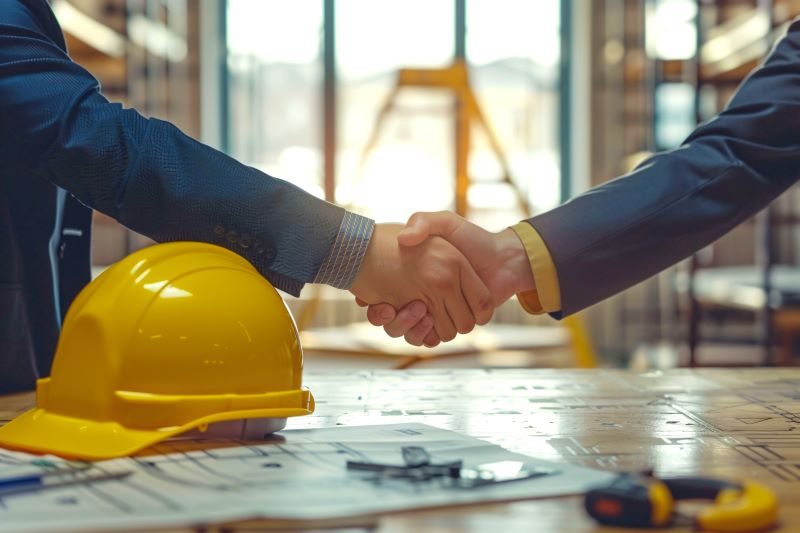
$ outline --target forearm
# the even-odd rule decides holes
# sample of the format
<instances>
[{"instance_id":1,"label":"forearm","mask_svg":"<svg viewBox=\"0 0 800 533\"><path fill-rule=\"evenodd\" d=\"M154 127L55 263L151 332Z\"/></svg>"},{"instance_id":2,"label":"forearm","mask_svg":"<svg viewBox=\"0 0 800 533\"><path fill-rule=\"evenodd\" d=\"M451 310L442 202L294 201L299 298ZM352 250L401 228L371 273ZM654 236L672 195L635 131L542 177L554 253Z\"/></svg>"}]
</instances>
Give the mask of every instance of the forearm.
<instances>
[{"instance_id":1,"label":"forearm","mask_svg":"<svg viewBox=\"0 0 800 533\"><path fill-rule=\"evenodd\" d=\"M246 166L221 153L191 139L169 123L141 116L137 111L107 102L92 75L71 61L56 44L38 32L36 24L22 11L0 11L0 138L0 147L35 174L64 188L88 206L112 216L130 228L159 241L190 240L209 242L224 246L249 259L275 286L297 295L303 283L315 281L347 289L352 281L371 235L372 222L312 196L293 185Z\"/></svg>"},{"instance_id":2,"label":"forearm","mask_svg":"<svg viewBox=\"0 0 800 533\"><path fill-rule=\"evenodd\" d=\"M180 240L211 242L228 248L245 257L277 287L295 295L304 283L315 281L348 288L370 236L372 222L312 196L290 183L264 174L193 140L168 123L152 119L146 120L128 109L109 113L103 108L112 104L86 105L84 125L67 128L70 138L87 139L59 143L46 160L52 179L88 205L112 216L128 227L160 242ZM120 133L116 135L102 135L109 130ZM114 169L106 174L102 169Z\"/></svg>"},{"instance_id":3,"label":"forearm","mask_svg":"<svg viewBox=\"0 0 800 533\"><path fill-rule=\"evenodd\" d=\"M628 175L596 188L558 208L530 220L549 248L558 272L564 314L572 313L644 280L707 245L764 207L796 181L800 162L800 130L797 126L800 107L800 28L796 22L765 64L747 79L724 112L695 131L681 148L654 156Z\"/></svg>"},{"instance_id":4,"label":"forearm","mask_svg":"<svg viewBox=\"0 0 800 533\"><path fill-rule=\"evenodd\" d=\"M88 206L112 216L128 227L159 242L182 240L209 242L226 247L245 257L279 288L296 295L304 283L315 280L343 226L344 210L318 199L289 183L266 175L191 139L169 123L142 117L137 113L106 102L100 95L92 94L79 104L63 128L63 133L46 153L40 162L53 182L69 191ZM346 273L347 264L336 264L341 283L345 288L353 276ZM331 282L338 278L330 273L320 281Z\"/></svg>"},{"instance_id":5,"label":"forearm","mask_svg":"<svg viewBox=\"0 0 800 533\"><path fill-rule=\"evenodd\" d=\"M90 128L98 133L88 135L86 144L77 148L74 143L64 143L47 163L54 169L67 168L74 172L54 174L52 179L94 208L106 212L127 226L158 241L191 240L210 242L230 248L249 260L274 283L289 292L296 293L300 284L313 281L336 238L344 216L344 210L316 198L293 185L241 164L227 156L193 140L168 123L152 119L147 120L140 144L130 142L127 132L138 129L141 118L127 111L121 111L119 116L90 118L77 137ZM96 169L112 165L125 162L117 173L99 175ZM119 137L106 137L99 133L107 129L123 132ZM90 109L89 115L102 113ZM112 122L114 127L107 127L106 121Z\"/></svg>"},{"instance_id":6,"label":"forearm","mask_svg":"<svg viewBox=\"0 0 800 533\"><path fill-rule=\"evenodd\" d=\"M608 190L594 189L592 193L529 221L548 245L558 272L562 310L557 316L568 315L636 284L687 257L695 251L709 244L759 210L787 187L764 187L759 176L751 173L745 167L733 166L689 187L685 195L663 198L649 183L641 184L636 178L650 179L650 172L645 171L638 175L614 184ZM634 213L624 213L625 197L634 193L642 211ZM662 169L661 172L679 175L684 169ZM673 167L675 162L669 160L665 166ZM648 181L661 181L660 175ZM736 190L735 197L725 197Z\"/></svg>"}]
</instances>

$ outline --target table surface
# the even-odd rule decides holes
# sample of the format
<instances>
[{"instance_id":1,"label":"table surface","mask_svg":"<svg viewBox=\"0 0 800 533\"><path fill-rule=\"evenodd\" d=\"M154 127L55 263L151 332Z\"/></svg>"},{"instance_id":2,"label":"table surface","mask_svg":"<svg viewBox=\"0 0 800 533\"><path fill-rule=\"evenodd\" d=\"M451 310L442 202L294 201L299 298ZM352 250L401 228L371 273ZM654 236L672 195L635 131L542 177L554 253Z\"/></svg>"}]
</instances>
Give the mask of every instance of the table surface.
<instances>
[{"instance_id":1,"label":"table surface","mask_svg":"<svg viewBox=\"0 0 800 533\"><path fill-rule=\"evenodd\" d=\"M612 470L638 470L650 467L665 475L694 474L758 480L778 492L781 502L781 531L800 531L800 369L685 369L641 374L612 370L457 370L370 371L343 373L307 373L305 381L317 399L317 412L312 416L290 420L290 428L420 422L474 436L535 457ZM580 497L572 497L388 515L365 525L365 530L392 531L615 531L595 528L582 509ZM33 394L0 397L0 425L33 404ZM206 531L255 531L266 524L253 522L202 529Z\"/></svg>"}]
</instances>

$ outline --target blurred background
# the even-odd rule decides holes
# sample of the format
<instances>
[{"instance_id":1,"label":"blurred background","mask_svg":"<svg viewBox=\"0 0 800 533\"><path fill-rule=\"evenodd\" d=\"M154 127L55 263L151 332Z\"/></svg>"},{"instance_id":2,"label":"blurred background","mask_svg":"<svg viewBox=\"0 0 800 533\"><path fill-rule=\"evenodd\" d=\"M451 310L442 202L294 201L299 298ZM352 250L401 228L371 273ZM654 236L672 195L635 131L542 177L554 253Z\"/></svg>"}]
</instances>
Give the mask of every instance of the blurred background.
<instances>
[{"instance_id":1,"label":"blurred background","mask_svg":"<svg viewBox=\"0 0 800 533\"><path fill-rule=\"evenodd\" d=\"M171 121L191 135L267 173L295 183L311 193L382 221L405 221L413 211L451 209L494 231L551 208L594 185L626 173L650 153L677 147L698 122L714 116L800 12L799 0L50 0L67 35L71 56L101 80L105 95L147 115ZM795 190L791 190L771 207L685 262L565 322L525 314L514 300L499 308L491 325L434 350L414 349L365 324L365 314L345 291L307 286L300 298L286 297L302 332L308 368L389 368L453 366L602 366L653 369L692 365L781 365L794 363L800 331L800 278ZM96 213L92 257L97 271L150 241Z\"/></svg>"}]
</instances>

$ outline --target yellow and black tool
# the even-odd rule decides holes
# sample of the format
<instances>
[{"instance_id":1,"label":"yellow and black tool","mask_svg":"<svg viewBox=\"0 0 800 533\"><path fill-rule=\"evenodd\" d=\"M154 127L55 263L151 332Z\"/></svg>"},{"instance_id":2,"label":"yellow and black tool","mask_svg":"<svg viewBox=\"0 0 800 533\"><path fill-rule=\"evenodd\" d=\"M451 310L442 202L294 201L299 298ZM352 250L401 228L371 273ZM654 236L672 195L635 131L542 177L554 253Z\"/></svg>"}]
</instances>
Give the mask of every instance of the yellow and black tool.
<instances>
[{"instance_id":1,"label":"yellow and black tool","mask_svg":"<svg viewBox=\"0 0 800 533\"><path fill-rule=\"evenodd\" d=\"M723 532L741 532L762 530L776 524L778 512L778 502L774 493L763 485L751 481L733 482L719 479L695 477L658 478L645 474L621 474L609 485L592 489L585 495L585 508L595 520L605 525L642 528L667 526L683 515L676 512L675 503L679 500L712 500L713 504L692 517L695 527L700 530Z\"/></svg>"}]
</instances>

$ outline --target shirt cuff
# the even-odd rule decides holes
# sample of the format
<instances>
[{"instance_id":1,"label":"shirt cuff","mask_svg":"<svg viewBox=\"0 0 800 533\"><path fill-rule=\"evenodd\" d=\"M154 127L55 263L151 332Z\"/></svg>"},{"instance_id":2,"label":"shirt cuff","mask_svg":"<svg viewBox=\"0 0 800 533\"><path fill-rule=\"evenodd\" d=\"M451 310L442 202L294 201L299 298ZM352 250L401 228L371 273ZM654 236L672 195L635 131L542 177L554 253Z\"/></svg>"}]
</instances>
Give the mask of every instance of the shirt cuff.
<instances>
[{"instance_id":1,"label":"shirt cuff","mask_svg":"<svg viewBox=\"0 0 800 533\"><path fill-rule=\"evenodd\" d=\"M561 310L560 287L556 269L549 251L538 232L528 223L524 221L511 226L524 245L530 262L536 289L518 294L518 299L522 307L528 312L532 314L554 313Z\"/></svg>"},{"instance_id":2,"label":"shirt cuff","mask_svg":"<svg viewBox=\"0 0 800 533\"><path fill-rule=\"evenodd\" d=\"M326 284L341 289L348 289L352 284L359 270L370 241L375 225L374 220L346 211L336 237L315 278L314 283Z\"/></svg>"}]
</instances>

